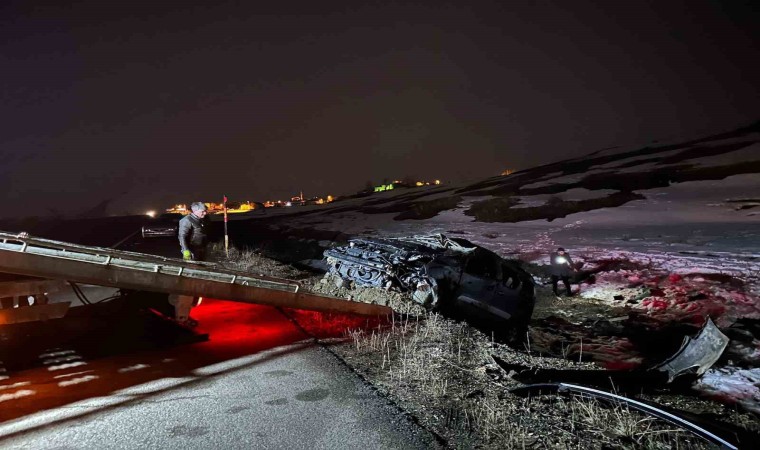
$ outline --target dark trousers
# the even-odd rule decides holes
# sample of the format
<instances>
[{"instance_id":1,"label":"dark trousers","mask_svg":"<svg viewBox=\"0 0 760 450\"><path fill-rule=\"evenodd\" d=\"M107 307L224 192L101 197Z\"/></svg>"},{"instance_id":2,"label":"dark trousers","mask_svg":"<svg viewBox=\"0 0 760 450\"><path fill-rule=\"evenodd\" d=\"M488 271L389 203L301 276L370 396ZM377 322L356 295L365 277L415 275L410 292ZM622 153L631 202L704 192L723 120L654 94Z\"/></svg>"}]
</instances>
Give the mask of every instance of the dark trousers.
<instances>
[{"instance_id":1,"label":"dark trousers","mask_svg":"<svg viewBox=\"0 0 760 450\"><path fill-rule=\"evenodd\" d=\"M194 261L206 261L206 246L198 246L196 247L190 247L191 253L192 251ZM196 296L192 298L193 300L192 307L198 306L201 297Z\"/></svg>"},{"instance_id":2,"label":"dark trousers","mask_svg":"<svg viewBox=\"0 0 760 450\"><path fill-rule=\"evenodd\" d=\"M193 246L192 245L189 249L193 255L192 260L197 261L205 261L206 259L206 247L204 246L197 247Z\"/></svg>"},{"instance_id":3,"label":"dark trousers","mask_svg":"<svg viewBox=\"0 0 760 450\"><path fill-rule=\"evenodd\" d=\"M568 276L560 276L552 275L551 278L553 293L558 296L558 281L561 279L566 289L567 296L572 294L570 282Z\"/></svg>"}]
</instances>

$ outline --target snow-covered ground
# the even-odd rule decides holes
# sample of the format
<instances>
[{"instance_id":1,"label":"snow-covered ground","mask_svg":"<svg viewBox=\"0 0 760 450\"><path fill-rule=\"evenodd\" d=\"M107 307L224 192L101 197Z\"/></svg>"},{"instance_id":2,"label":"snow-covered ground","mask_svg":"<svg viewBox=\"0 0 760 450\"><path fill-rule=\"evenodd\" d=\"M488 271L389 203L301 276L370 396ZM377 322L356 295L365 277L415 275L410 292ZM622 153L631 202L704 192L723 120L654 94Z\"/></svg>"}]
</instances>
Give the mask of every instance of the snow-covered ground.
<instances>
[{"instance_id":1,"label":"snow-covered ground","mask_svg":"<svg viewBox=\"0 0 760 450\"><path fill-rule=\"evenodd\" d=\"M661 258L665 264L670 257L685 257L692 264L705 264L714 268L716 255L722 259L716 264L748 271L760 258L760 217L748 211L737 211L729 200L745 198L750 191L760 194L760 174L735 175L724 180L685 182L668 187L641 191L648 199L633 201L616 208L605 208L573 214L553 221L538 220L515 223L495 223L479 222L463 213L471 204L488 197L466 197L456 209L444 211L428 220L392 220L398 213L367 214L354 209L336 213L326 211L287 217L286 226L296 228L312 227L355 235L395 236L439 232L465 238L507 256L531 252L549 252L560 245L573 249L574 254L603 250L667 254ZM592 198L586 190L573 189L567 193L567 200ZM521 197L521 201L534 201L539 204L545 203L545 195Z\"/></svg>"}]
</instances>

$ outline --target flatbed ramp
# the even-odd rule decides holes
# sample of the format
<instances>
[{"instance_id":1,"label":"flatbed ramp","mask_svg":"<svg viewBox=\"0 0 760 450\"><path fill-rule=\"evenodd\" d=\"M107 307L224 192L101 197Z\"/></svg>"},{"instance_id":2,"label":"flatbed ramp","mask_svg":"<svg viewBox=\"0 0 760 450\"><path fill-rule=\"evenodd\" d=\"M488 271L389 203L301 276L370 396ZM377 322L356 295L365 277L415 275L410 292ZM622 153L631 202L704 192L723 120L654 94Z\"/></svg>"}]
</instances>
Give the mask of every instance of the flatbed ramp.
<instances>
[{"instance_id":1,"label":"flatbed ramp","mask_svg":"<svg viewBox=\"0 0 760 450\"><path fill-rule=\"evenodd\" d=\"M224 269L212 263L188 261L106 248L79 245L65 242L36 238L14 233L0 232L0 272L103 286L180 295L196 296L281 307L327 312L339 312L366 315L387 315L393 313L389 307L352 301L335 297L324 296L302 291L299 284L294 281Z\"/></svg>"}]
</instances>

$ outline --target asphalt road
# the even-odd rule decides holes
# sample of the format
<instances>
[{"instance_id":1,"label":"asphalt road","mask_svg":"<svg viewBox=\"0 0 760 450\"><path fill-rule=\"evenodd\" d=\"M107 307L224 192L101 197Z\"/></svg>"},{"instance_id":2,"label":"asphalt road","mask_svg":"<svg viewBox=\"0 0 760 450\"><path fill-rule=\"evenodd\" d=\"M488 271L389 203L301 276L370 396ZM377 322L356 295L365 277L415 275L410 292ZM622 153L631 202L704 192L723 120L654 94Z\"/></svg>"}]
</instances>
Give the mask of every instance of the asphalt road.
<instances>
[{"instance_id":1,"label":"asphalt road","mask_svg":"<svg viewBox=\"0 0 760 450\"><path fill-rule=\"evenodd\" d=\"M323 348L305 343L279 347L252 355L199 368L182 377L165 377L114 391L108 394L44 410L0 425L0 445L4 448L141 448L325 448L427 448L433 443L427 434L411 424ZM24 386L25 390L43 390L49 386L32 384ZM151 370L135 363L120 369Z\"/></svg>"},{"instance_id":2,"label":"asphalt road","mask_svg":"<svg viewBox=\"0 0 760 450\"><path fill-rule=\"evenodd\" d=\"M434 436L409 420L398 408L376 393L324 346L317 343L276 308L208 299L192 313L202 323L194 335L153 317L135 313L117 322L107 322L108 304L85 323L98 325L87 339L74 339L51 326L34 338L50 341L26 369L0 372L0 448L278 448L289 449L306 448L436 448ZM138 239L124 248L171 256L177 245L171 238L147 242ZM23 333L17 333L2 343L24 350ZM95 288L88 290L91 300L104 293ZM144 331L162 329L158 335Z\"/></svg>"}]
</instances>

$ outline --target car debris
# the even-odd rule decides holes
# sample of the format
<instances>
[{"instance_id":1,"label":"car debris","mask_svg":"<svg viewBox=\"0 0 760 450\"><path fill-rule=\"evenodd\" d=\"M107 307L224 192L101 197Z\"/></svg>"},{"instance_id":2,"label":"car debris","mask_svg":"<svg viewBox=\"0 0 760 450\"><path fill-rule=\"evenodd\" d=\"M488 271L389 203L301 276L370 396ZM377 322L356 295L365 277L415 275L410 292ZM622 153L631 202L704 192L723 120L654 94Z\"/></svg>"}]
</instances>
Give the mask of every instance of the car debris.
<instances>
[{"instance_id":1,"label":"car debris","mask_svg":"<svg viewBox=\"0 0 760 450\"><path fill-rule=\"evenodd\" d=\"M525 383L568 382L576 382L599 387L613 387L619 391L641 391L645 389L660 389L669 384L673 384L677 378L683 377L683 382L674 384L671 389L682 389L687 390L695 378L705 373L720 357L728 345L729 338L720 331L709 317L705 324L694 339L685 335L683 343L678 351L661 363L645 369L621 370L574 370L536 369L521 365L508 363L492 354L492 358L499 367L512 374L512 378Z\"/></svg>"},{"instance_id":2,"label":"car debris","mask_svg":"<svg viewBox=\"0 0 760 450\"><path fill-rule=\"evenodd\" d=\"M345 282L351 282L359 286L382 288L411 294L412 300L430 310L448 311L462 316L466 319L484 320L495 324L497 328L505 322L525 327L530 319L535 302L534 280L530 274L522 268L518 261L505 260L494 253L463 239L448 237L442 234L380 239L360 238L351 239L347 245L326 250L324 254L330 274Z\"/></svg>"},{"instance_id":3,"label":"car debris","mask_svg":"<svg viewBox=\"0 0 760 450\"><path fill-rule=\"evenodd\" d=\"M719 330L708 316L706 323L694 339L686 336L680 348L674 355L663 362L651 368L650 370L668 373L668 383L672 382L677 377L686 373L692 373L701 377L720 357L728 345L730 339Z\"/></svg>"}]
</instances>

